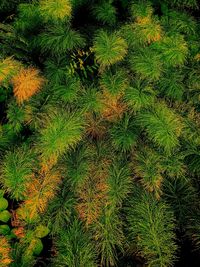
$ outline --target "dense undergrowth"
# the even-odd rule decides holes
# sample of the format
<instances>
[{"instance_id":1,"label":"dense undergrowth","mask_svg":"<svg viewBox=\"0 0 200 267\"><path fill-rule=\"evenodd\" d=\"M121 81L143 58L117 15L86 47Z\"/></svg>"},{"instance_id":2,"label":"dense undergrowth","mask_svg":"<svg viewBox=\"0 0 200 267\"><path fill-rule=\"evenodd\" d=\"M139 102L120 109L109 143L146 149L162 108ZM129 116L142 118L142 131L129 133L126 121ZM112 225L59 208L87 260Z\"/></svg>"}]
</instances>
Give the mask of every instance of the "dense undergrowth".
<instances>
[{"instance_id":1,"label":"dense undergrowth","mask_svg":"<svg viewBox=\"0 0 200 267\"><path fill-rule=\"evenodd\" d=\"M189 243L188 250L193 251L198 255L200 247L200 100L200 25L198 19L198 5L196 0L165 0L139 1L117 0L0 0L0 195L0 267L62 266L75 267L141 266L158 267L177 266L184 256L185 244ZM188 266L192 267L195 263L191 260Z\"/></svg>"}]
</instances>

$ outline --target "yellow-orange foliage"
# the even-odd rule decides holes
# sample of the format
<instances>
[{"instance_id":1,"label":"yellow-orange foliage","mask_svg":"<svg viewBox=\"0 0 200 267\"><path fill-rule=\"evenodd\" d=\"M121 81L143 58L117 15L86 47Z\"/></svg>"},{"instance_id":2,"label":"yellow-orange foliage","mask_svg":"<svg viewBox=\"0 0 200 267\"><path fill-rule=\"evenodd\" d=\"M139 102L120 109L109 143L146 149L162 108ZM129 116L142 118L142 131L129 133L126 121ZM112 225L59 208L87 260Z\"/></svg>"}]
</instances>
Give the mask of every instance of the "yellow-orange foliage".
<instances>
[{"instance_id":1,"label":"yellow-orange foliage","mask_svg":"<svg viewBox=\"0 0 200 267\"><path fill-rule=\"evenodd\" d=\"M39 70L31 67L26 69L21 69L21 70L17 75L13 77L12 81L14 88L14 94L18 102L21 103L28 99L35 94L40 90L45 81L45 79L44 78L40 76Z\"/></svg>"},{"instance_id":2,"label":"yellow-orange foliage","mask_svg":"<svg viewBox=\"0 0 200 267\"><path fill-rule=\"evenodd\" d=\"M196 61L200 61L200 53L196 54L194 58Z\"/></svg>"},{"instance_id":3,"label":"yellow-orange foliage","mask_svg":"<svg viewBox=\"0 0 200 267\"><path fill-rule=\"evenodd\" d=\"M38 213L42 213L45 211L49 201L50 200L54 197L57 191L59 185L61 181L61 176L59 172L55 171L48 171L48 172L41 174L44 176L42 177L32 179L28 186L28 189L27 198L24 202L22 208L21 206L22 210L23 208L27 211L28 211L29 216L31 219L38 215Z\"/></svg>"},{"instance_id":4,"label":"yellow-orange foliage","mask_svg":"<svg viewBox=\"0 0 200 267\"><path fill-rule=\"evenodd\" d=\"M57 20L63 20L67 17L69 17L71 16L72 8L70 1L71 0L40 0L40 3L39 8L42 16L47 20L52 20L50 19Z\"/></svg>"},{"instance_id":5,"label":"yellow-orange foliage","mask_svg":"<svg viewBox=\"0 0 200 267\"><path fill-rule=\"evenodd\" d=\"M156 177L155 178L153 181L149 182L147 182L142 179L140 181L141 183L147 191L148 191L155 194L155 197L159 200L162 193L161 188L163 180L163 177L160 175Z\"/></svg>"},{"instance_id":6,"label":"yellow-orange foliage","mask_svg":"<svg viewBox=\"0 0 200 267\"><path fill-rule=\"evenodd\" d=\"M0 237L0 265L1 267L5 267L10 266L10 264L12 261L11 257L10 259L10 254L11 250L10 246L6 238L1 236Z\"/></svg>"},{"instance_id":7,"label":"yellow-orange foliage","mask_svg":"<svg viewBox=\"0 0 200 267\"><path fill-rule=\"evenodd\" d=\"M145 35L148 42L149 43L157 41L161 39L162 32L161 30L161 26L157 24L150 24L148 25L146 26L148 27L143 27L141 30L144 35L144 37Z\"/></svg>"},{"instance_id":8,"label":"yellow-orange foliage","mask_svg":"<svg viewBox=\"0 0 200 267\"><path fill-rule=\"evenodd\" d=\"M143 17L145 18L138 19L136 23L135 22L135 26L138 30L141 36L142 35L144 39L144 41L146 41L149 43L157 41L161 39L163 33L162 32L162 28L160 24L155 20L149 17Z\"/></svg>"},{"instance_id":9,"label":"yellow-orange foliage","mask_svg":"<svg viewBox=\"0 0 200 267\"><path fill-rule=\"evenodd\" d=\"M106 133L106 126L104 120L100 117L95 117L94 114L89 113L87 114L86 115L86 121L87 125L86 129L86 133L94 138L99 138L99 139L103 137Z\"/></svg>"},{"instance_id":10,"label":"yellow-orange foliage","mask_svg":"<svg viewBox=\"0 0 200 267\"><path fill-rule=\"evenodd\" d=\"M19 228L15 228L14 227L13 232L17 237L18 238L23 238L25 235L25 231L24 227L17 227Z\"/></svg>"},{"instance_id":11,"label":"yellow-orange foliage","mask_svg":"<svg viewBox=\"0 0 200 267\"><path fill-rule=\"evenodd\" d=\"M41 166L40 173L43 174L48 173L56 164L58 160L58 158L54 156L51 156L48 161L45 161L41 159L40 166Z\"/></svg>"},{"instance_id":12,"label":"yellow-orange foliage","mask_svg":"<svg viewBox=\"0 0 200 267\"><path fill-rule=\"evenodd\" d=\"M138 23L142 25L143 23L144 25L147 24L151 22L151 17L150 16L147 16L143 17L137 17L136 20Z\"/></svg>"},{"instance_id":13,"label":"yellow-orange foliage","mask_svg":"<svg viewBox=\"0 0 200 267\"><path fill-rule=\"evenodd\" d=\"M127 107L126 106L122 101L121 99L121 95L115 97L107 92L103 92L102 100L103 106L104 104L104 108L101 113L101 114L103 118L109 121L114 121L120 118L121 118Z\"/></svg>"},{"instance_id":14,"label":"yellow-orange foliage","mask_svg":"<svg viewBox=\"0 0 200 267\"><path fill-rule=\"evenodd\" d=\"M80 219L84 221L86 225L87 226L91 224L97 220L101 214L102 210L102 209L106 204L108 200L107 201L107 196L108 186L106 182L108 173L107 170L101 170L97 167L93 165L91 169L91 174L81 187L79 188L78 193L79 202L76 207L77 210L79 215Z\"/></svg>"},{"instance_id":15,"label":"yellow-orange foliage","mask_svg":"<svg viewBox=\"0 0 200 267\"><path fill-rule=\"evenodd\" d=\"M21 223L18 217L16 210L11 210L12 213L11 222L12 227L20 227Z\"/></svg>"}]
</instances>

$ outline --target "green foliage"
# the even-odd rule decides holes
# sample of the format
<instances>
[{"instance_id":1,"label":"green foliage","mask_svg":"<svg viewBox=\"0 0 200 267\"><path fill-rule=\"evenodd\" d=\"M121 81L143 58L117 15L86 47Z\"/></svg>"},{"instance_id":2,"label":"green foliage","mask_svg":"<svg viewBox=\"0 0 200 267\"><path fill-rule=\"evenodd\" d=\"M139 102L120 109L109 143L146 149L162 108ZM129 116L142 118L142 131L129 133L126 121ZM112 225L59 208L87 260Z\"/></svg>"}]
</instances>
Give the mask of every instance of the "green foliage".
<instances>
[{"instance_id":1,"label":"green foliage","mask_svg":"<svg viewBox=\"0 0 200 267\"><path fill-rule=\"evenodd\" d=\"M173 69L170 69L170 70L166 72L164 76L159 80L159 91L171 99L176 100L182 100L182 99L184 92L184 87L183 80L184 76Z\"/></svg>"},{"instance_id":2,"label":"green foliage","mask_svg":"<svg viewBox=\"0 0 200 267\"><path fill-rule=\"evenodd\" d=\"M8 205L8 202L5 198L1 197L0 200L0 211L2 211L6 209L7 209Z\"/></svg>"},{"instance_id":3,"label":"green foliage","mask_svg":"<svg viewBox=\"0 0 200 267\"><path fill-rule=\"evenodd\" d=\"M165 199L171 206L172 207L178 222L180 224L181 228L186 228L188 223L188 221L191 217L196 207L197 193L193 186L188 178L181 177L177 179L166 179L164 183L164 197ZM187 205L189 205L189 203L193 203L192 207Z\"/></svg>"},{"instance_id":4,"label":"green foliage","mask_svg":"<svg viewBox=\"0 0 200 267\"><path fill-rule=\"evenodd\" d=\"M129 107L134 111L138 111L144 108L147 108L152 106L155 100L155 97L156 93L150 85L144 81L138 78L133 85L129 87L125 93L125 99Z\"/></svg>"},{"instance_id":5,"label":"green foliage","mask_svg":"<svg viewBox=\"0 0 200 267\"><path fill-rule=\"evenodd\" d=\"M96 255L93 244L87 234L84 230L82 225L76 220L74 220L74 221L65 231L61 233L59 237L56 241L57 256L54 261L55 266L67 266L72 267L85 266L92 267L97 266L96 259Z\"/></svg>"},{"instance_id":6,"label":"green foliage","mask_svg":"<svg viewBox=\"0 0 200 267\"><path fill-rule=\"evenodd\" d=\"M99 31L95 38L94 43L94 50L96 59L102 68L108 67L122 60L125 56L127 52L127 45L124 39L120 36L118 32L109 33L103 30L102 30L100 31Z\"/></svg>"},{"instance_id":7,"label":"green foliage","mask_svg":"<svg viewBox=\"0 0 200 267\"><path fill-rule=\"evenodd\" d=\"M59 156L63 155L68 149L74 147L81 138L83 133L83 120L78 113L71 114L62 110L52 110L50 114L44 119L43 126L44 128L40 130L40 134L38 138L38 151L41 152L41 157L44 161L53 160L57 160Z\"/></svg>"},{"instance_id":8,"label":"green foliage","mask_svg":"<svg viewBox=\"0 0 200 267\"><path fill-rule=\"evenodd\" d=\"M7 223L11 217L11 213L10 215L9 211L5 210L1 211L0 212L0 221L4 223Z\"/></svg>"},{"instance_id":9,"label":"green foliage","mask_svg":"<svg viewBox=\"0 0 200 267\"><path fill-rule=\"evenodd\" d=\"M23 252L21 259L19 258L20 263L15 262L17 263L15 264L21 264L21 266L28 266L26 265L34 266L35 260L35 256L37 256L41 253L43 249L43 245L42 241L38 238L36 238L31 230L30 230L26 233L25 237L20 240L21 241L20 248L21 250L22 248Z\"/></svg>"},{"instance_id":10,"label":"green foliage","mask_svg":"<svg viewBox=\"0 0 200 267\"><path fill-rule=\"evenodd\" d=\"M68 71L68 62L63 58L65 57L54 57L56 58L51 58L45 61L45 73L48 79L53 85L55 84L59 84L64 81L65 82L68 77L66 75Z\"/></svg>"},{"instance_id":11,"label":"green foliage","mask_svg":"<svg viewBox=\"0 0 200 267\"><path fill-rule=\"evenodd\" d=\"M152 4L150 2L146 1L134 1L132 5L131 6L131 14L134 19L139 19L137 20L143 19L147 17L151 17L152 13L153 15L153 11Z\"/></svg>"},{"instance_id":12,"label":"green foliage","mask_svg":"<svg viewBox=\"0 0 200 267\"><path fill-rule=\"evenodd\" d=\"M93 13L97 20L103 23L103 24L107 24L112 26L113 25L116 23L116 13L117 15L116 9L112 4L113 1L112 0L110 1L104 1L101 3L97 5L93 8Z\"/></svg>"},{"instance_id":13,"label":"green foliage","mask_svg":"<svg viewBox=\"0 0 200 267\"><path fill-rule=\"evenodd\" d=\"M111 210L113 209L105 208L104 214L103 214L98 222L93 225L92 230L93 235L96 242L95 241L97 251L100 253L101 257L101 264L107 267L108 266L114 266L118 263L116 262L117 258L117 249L123 252L124 235L123 234L122 227L122 223L116 211Z\"/></svg>"},{"instance_id":14,"label":"green foliage","mask_svg":"<svg viewBox=\"0 0 200 267\"><path fill-rule=\"evenodd\" d=\"M13 256L14 260L11 265L13 267L21 266L23 267L27 266L27 263L30 267L34 266L34 265L36 262L35 257L34 259L33 255L29 255L28 257L23 255L25 247L25 245L20 242L18 243L16 242L13 247L12 254L12 258Z\"/></svg>"},{"instance_id":15,"label":"green foliage","mask_svg":"<svg viewBox=\"0 0 200 267\"><path fill-rule=\"evenodd\" d=\"M65 103L72 103L78 98L78 94L80 90L81 86L80 79L77 77L70 76L65 73L63 75L58 73L59 76L54 79L59 81L54 81L56 82L51 85L50 92L52 95L52 100L62 101ZM55 73L54 72L55 76L56 76L57 74ZM52 77L52 81L53 83L53 79Z\"/></svg>"},{"instance_id":16,"label":"green foliage","mask_svg":"<svg viewBox=\"0 0 200 267\"><path fill-rule=\"evenodd\" d=\"M102 104L100 100L100 95L99 91L92 86L93 87L86 88L83 90L80 101L79 102L81 107L87 112L99 112L102 108Z\"/></svg>"},{"instance_id":17,"label":"green foliage","mask_svg":"<svg viewBox=\"0 0 200 267\"><path fill-rule=\"evenodd\" d=\"M150 2L146 1L138 1L137 3L135 0L131 6L131 13L133 20L134 18L134 23L126 24L126 25L122 27L122 33L133 51L134 51L136 46L138 49L153 42L160 40L163 35L163 31L159 21L153 14L154 9L153 11L152 5Z\"/></svg>"},{"instance_id":18,"label":"green foliage","mask_svg":"<svg viewBox=\"0 0 200 267\"><path fill-rule=\"evenodd\" d=\"M195 104L199 102L200 96L199 92L200 78L199 70L194 69L188 73L188 81L187 79L188 91L187 90L188 99L190 99Z\"/></svg>"},{"instance_id":19,"label":"green foliage","mask_svg":"<svg viewBox=\"0 0 200 267\"><path fill-rule=\"evenodd\" d=\"M36 31L39 26L40 28L41 20L41 19L38 7L36 4L32 3L23 3L18 5L18 18L15 20L14 25L15 28L17 32L25 34L26 36L29 35L30 31L34 32L35 31Z\"/></svg>"},{"instance_id":20,"label":"green foliage","mask_svg":"<svg viewBox=\"0 0 200 267\"><path fill-rule=\"evenodd\" d=\"M8 148L12 147L16 140L16 137L14 132L10 130L10 126L7 124L3 125L2 127L0 126L0 154L2 158L3 151L5 154L5 152Z\"/></svg>"},{"instance_id":21,"label":"green foliage","mask_svg":"<svg viewBox=\"0 0 200 267\"><path fill-rule=\"evenodd\" d=\"M25 118L26 116L25 111L23 107L18 105L14 100L13 102L9 103L7 113L7 117L9 124L9 125L14 132L18 133L22 130L24 122L25 122Z\"/></svg>"},{"instance_id":22,"label":"green foliage","mask_svg":"<svg viewBox=\"0 0 200 267\"><path fill-rule=\"evenodd\" d=\"M10 232L10 227L7 225L0 225L0 235L8 235Z\"/></svg>"},{"instance_id":23,"label":"green foliage","mask_svg":"<svg viewBox=\"0 0 200 267\"><path fill-rule=\"evenodd\" d=\"M131 56L129 60L130 64L132 70L141 77L141 78L150 80L151 81L155 81L159 79L162 74L163 68L161 60L161 56L155 51L148 47L144 49L138 51L132 55Z\"/></svg>"},{"instance_id":24,"label":"green foliage","mask_svg":"<svg viewBox=\"0 0 200 267\"><path fill-rule=\"evenodd\" d=\"M0 189L0 198L2 198L3 197L5 192L4 191L3 189Z\"/></svg>"},{"instance_id":25,"label":"green foliage","mask_svg":"<svg viewBox=\"0 0 200 267\"><path fill-rule=\"evenodd\" d=\"M2 0L0 3L0 10L3 12L7 12L13 10L17 5L18 4L22 1L20 0L11 0L13 1Z\"/></svg>"},{"instance_id":26,"label":"green foliage","mask_svg":"<svg viewBox=\"0 0 200 267\"><path fill-rule=\"evenodd\" d=\"M162 190L163 172L163 168L161 162L161 158L159 154L152 150L147 147L146 147L139 151L138 152L133 159L133 170L135 174L136 177L139 178L141 183L147 191L152 192L154 193L157 198L159 198Z\"/></svg>"},{"instance_id":27,"label":"green foliage","mask_svg":"<svg viewBox=\"0 0 200 267\"><path fill-rule=\"evenodd\" d=\"M197 9L198 8L198 4L196 0L171 0L173 1L169 0L165 0L165 2L170 4L172 6L183 8L184 8L184 7Z\"/></svg>"},{"instance_id":28,"label":"green foliage","mask_svg":"<svg viewBox=\"0 0 200 267\"><path fill-rule=\"evenodd\" d=\"M63 183L62 189L61 189L59 194L49 203L48 210L47 214L49 219L48 220L49 225L51 225L51 235L54 236L59 234L60 233L60 229L64 229L66 225L70 222L71 218L74 213L74 206L76 202L75 198L71 192L70 192L68 187L64 184Z\"/></svg>"},{"instance_id":29,"label":"green foliage","mask_svg":"<svg viewBox=\"0 0 200 267\"><path fill-rule=\"evenodd\" d=\"M49 230L46 226L42 225L38 225L35 230L34 235L38 238L43 238L49 234Z\"/></svg>"},{"instance_id":30,"label":"green foliage","mask_svg":"<svg viewBox=\"0 0 200 267\"><path fill-rule=\"evenodd\" d=\"M174 232L175 227L173 214L166 203L157 201L152 195L141 190L137 190L134 196L132 197L128 211L128 215L129 231L130 239L136 244L139 254L143 256L147 261L148 266L154 267L159 266L165 267L166 266L173 266L173 263L176 258L177 247L175 243L175 236Z\"/></svg>"},{"instance_id":31,"label":"green foliage","mask_svg":"<svg viewBox=\"0 0 200 267\"><path fill-rule=\"evenodd\" d=\"M66 170L65 174L71 186L75 189L81 185L86 177L88 173L91 156L91 152L88 147L84 147L82 143L81 145L77 146L76 148L65 155L63 164L66 166Z\"/></svg>"},{"instance_id":32,"label":"green foliage","mask_svg":"<svg viewBox=\"0 0 200 267\"><path fill-rule=\"evenodd\" d=\"M39 239L33 239L32 242L32 244L31 244L33 247L32 251L33 249L33 255L37 255L36 256L40 255L40 253L41 253L43 249L43 245L41 240ZM32 245L33 244L34 242L34 245Z\"/></svg>"},{"instance_id":33,"label":"green foliage","mask_svg":"<svg viewBox=\"0 0 200 267\"><path fill-rule=\"evenodd\" d=\"M182 34L191 35L195 33L196 28L196 24L194 18L193 18L186 13L182 12L174 11L175 10L170 10L169 14L168 12L168 17L164 17L163 22L164 26L169 27L174 31L176 31Z\"/></svg>"},{"instance_id":34,"label":"green foliage","mask_svg":"<svg viewBox=\"0 0 200 267\"><path fill-rule=\"evenodd\" d=\"M155 49L159 51L161 55L161 58L164 64L166 64L166 66L182 66L186 61L188 53L188 47L186 42L184 39L183 35L177 34L173 34L173 36L167 36L162 39L153 45L155 48Z\"/></svg>"},{"instance_id":35,"label":"green foliage","mask_svg":"<svg viewBox=\"0 0 200 267\"><path fill-rule=\"evenodd\" d=\"M147 22L138 22L133 24L132 26L135 37L135 39L134 43L137 45L143 46L144 44L148 45L146 44L160 40L162 35L163 35L162 30L162 29L158 20L154 18L155 19L150 19L146 18L147 20Z\"/></svg>"},{"instance_id":36,"label":"green foliage","mask_svg":"<svg viewBox=\"0 0 200 267\"><path fill-rule=\"evenodd\" d=\"M117 150L124 152L129 151L136 145L137 139L137 131L135 125L135 121L131 117L126 114L125 114L123 118L114 125L113 126L110 131L111 136L111 140L113 145L116 149Z\"/></svg>"},{"instance_id":37,"label":"green foliage","mask_svg":"<svg viewBox=\"0 0 200 267\"><path fill-rule=\"evenodd\" d=\"M21 64L24 60L25 62L30 60L30 53L29 48L30 50L30 44L28 40L23 36L22 36L20 32L19 34L13 25L9 24L4 24L0 23L0 38L1 42L0 44L1 52L1 56L6 57L12 57L14 54L15 59L20 60L21 60ZM17 64L14 64L14 68L16 66L17 68ZM15 68L15 72L19 69Z\"/></svg>"},{"instance_id":38,"label":"green foliage","mask_svg":"<svg viewBox=\"0 0 200 267\"><path fill-rule=\"evenodd\" d=\"M114 73L110 70L109 70L105 72L101 75L100 85L103 90L109 92L110 95L116 96L122 94L128 86L129 82L127 78L127 75L125 71L121 69L116 69L114 72Z\"/></svg>"},{"instance_id":39,"label":"green foliage","mask_svg":"<svg viewBox=\"0 0 200 267\"><path fill-rule=\"evenodd\" d=\"M190 173L193 175L195 174L195 175L199 176L200 166L200 160L199 145L196 146L195 143L190 143L187 147L186 145L186 149L183 153L184 159L188 167Z\"/></svg>"},{"instance_id":40,"label":"green foliage","mask_svg":"<svg viewBox=\"0 0 200 267\"><path fill-rule=\"evenodd\" d=\"M176 255L181 258L177 265L188 259L176 250L184 251L186 245L188 250L200 248L200 206L199 195L200 157L200 77L199 66L200 60L199 29L197 0L150 0L146 1L110 0L0 0L0 182L0 267L28 267L48 265L52 266L85 267L135 266L168 267L175 265ZM189 238L192 243L192 248L185 243Z\"/></svg>"},{"instance_id":41,"label":"green foliage","mask_svg":"<svg viewBox=\"0 0 200 267\"><path fill-rule=\"evenodd\" d=\"M129 168L129 166L123 165L120 163L116 162L110 167L109 171L108 184L108 198L111 206L115 208L115 207L119 206L121 207L123 202L131 191L132 189L132 183L131 172Z\"/></svg>"},{"instance_id":42,"label":"green foliage","mask_svg":"<svg viewBox=\"0 0 200 267\"><path fill-rule=\"evenodd\" d=\"M10 197L17 200L21 200L25 199L27 192L27 184L30 180L32 178L34 165L34 155L33 153L28 146L21 146L23 147L16 148L12 151L8 151L6 154L2 163L1 170L1 183L4 189L9 193Z\"/></svg>"},{"instance_id":43,"label":"green foliage","mask_svg":"<svg viewBox=\"0 0 200 267\"><path fill-rule=\"evenodd\" d=\"M183 127L182 123L177 115L173 112L166 106L161 103L158 104L154 106L156 107L150 111L147 111L149 110L143 112L138 115L138 122L145 130L148 136L155 144L161 148L163 148L166 153L168 154L172 152L179 144L179 142L178 138L180 135Z\"/></svg>"},{"instance_id":44,"label":"green foliage","mask_svg":"<svg viewBox=\"0 0 200 267\"><path fill-rule=\"evenodd\" d=\"M162 157L161 162L163 170L168 177L171 178L175 179L180 178L185 176L186 171L186 167L183 160L183 156L181 152L180 154L176 155L176 156L172 154L173 155L167 156Z\"/></svg>"},{"instance_id":45,"label":"green foliage","mask_svg":"<svg viewBox=\"0 0 200 267\"><path fill-rule=\"evenodd\" d=\"M64 54L71 50L76 49L77 49L84 46L85 42L84 38L80 35L80 33L67 27L66 26L61 24L58 24L47 28L45 32L41 33L35 40L36 44L38 44L41 49L42 53L49 53L52 55L59 56Z\"/></svg>"},{"instance_id":46,"label":"green foliage","mask_svg":"<svg viewBox=\"0 0 200 267\"><path fill-rule=\"evenodd\" d=\"M192 240L193 245L199 250L200 246L200 216L199 209L195 210L189 221L189 224L187 225L187 229L186 233L188 237Z\"/></svg>"}]
</instances>

